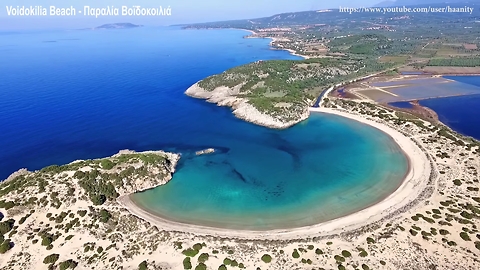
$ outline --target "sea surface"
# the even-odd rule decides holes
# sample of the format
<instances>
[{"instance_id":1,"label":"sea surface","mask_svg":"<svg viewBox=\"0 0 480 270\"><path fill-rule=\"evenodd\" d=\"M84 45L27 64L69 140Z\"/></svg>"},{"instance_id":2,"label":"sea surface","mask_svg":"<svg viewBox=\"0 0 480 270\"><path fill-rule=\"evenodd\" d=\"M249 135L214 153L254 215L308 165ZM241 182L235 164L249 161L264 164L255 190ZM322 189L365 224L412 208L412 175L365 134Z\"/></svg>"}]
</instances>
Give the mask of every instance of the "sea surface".
<instances>
[{"instance_id":1,"label":"sea surface","mask_svg":"<svg viewBox=\"0 0 480 270\"><path fill-rule=\"evenodd\" d=\"M459 82L466 85L477 87L478 94L458 96L451 97L422 100L419 102L422 106L426 106L434 110L439 115L439 120L454 130L460 133L480 140L480 76L445 76L445 78Z\"/></svg>"},{"instance_id":2,"label":"sea surface","mask_svg":"<svg viewBox=\"0 0 480 270\"><path fill-rule=\"evenodd\" d=\"M75 160L107 157L122 149L175 151L183 155L173 179L166 185L132 196L138 204L149 211L176 221L229 228L262 230L307 225L345 215L378 202L397 188L407 170L408 162L400 149L387 135L374 128L338 116L318 114L288 130L278 131L254 125L235 118L229 109L185 96L184 91L200 79L239 65L259 60L284 59L299 59L285 51L270 50L268 39L242 39L247 32L236 30L182 30L174 27L144 28L119 30L84 30L0 33L0 129L0 180L21 167L33 170L54 164L65 164ZM196 156L193 152L211 147L217 150L215 154Z\"/></svg>"}]
</instances>

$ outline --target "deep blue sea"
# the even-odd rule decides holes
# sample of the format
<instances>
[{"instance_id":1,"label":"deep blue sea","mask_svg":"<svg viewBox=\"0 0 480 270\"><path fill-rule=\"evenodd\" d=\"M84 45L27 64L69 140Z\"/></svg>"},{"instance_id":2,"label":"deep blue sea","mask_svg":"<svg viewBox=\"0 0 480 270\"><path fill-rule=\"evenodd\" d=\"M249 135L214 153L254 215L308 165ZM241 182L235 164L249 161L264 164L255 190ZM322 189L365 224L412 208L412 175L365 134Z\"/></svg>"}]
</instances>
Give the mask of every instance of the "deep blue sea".
<instances>
[{"instance_id":1,"label":"deep blue sea","mask_svg":"<svg viewBox=\"0 0 480 270\"><path fill-rule=\"evenodd\" d=\"M439 120L447 125L457 132L480 140L480 80L480 76L445 76L445 78L457 81L465 84L477 86L479 89L479 94L431 99L419 101L421 105L426 106L434 110L439 115Z\"/></svg>"},{"instance_id":2,"label":"deep blue sea","mask_svg":"<svg viewBox=\"0 0 480 270\"><path fill-rule=\"evenodd\" d=\"M140 150L160 149L173 145L177 147L181 144L188 148L194 145L201 148L210 144L199 145L199 141L212 135L202 132L207 130L232 129L246 124L232 117L228 109L216 107L201 101L186 97L182 94L190 85L205 77L239 65L263 59L299 59L285 51L269 50L269 39L241 39L249 32L234 30L200 31L165 27L97 31L87 30L27 32L0 34L0 77L0 180L19 168L39 169L52 164L62 164L79 159L109 156L124 148ZM192 135L199 136L195 143L191 141Z\"/></svg>"},{"instance_id":3,"label":"deep blue sea","mask_svg":"<svg viewBox=\"0 0 480 270\"><path fill-rule=\"evenodd\" d=\"M384 198L396 189L407 169L407 159L387 135L371 127L333 115L315 114L308 120L288 130L271 130L236 119L229 109L185 96L184 91L200 79L239 65L259 60L282 59L299 59L285 51L270 50L268 39L242 39L247 32L236 30L182 30L174 27L146 28L96 31L86 30L0 33L0 150L0 179L20 168L37 169L53 164L63 164L76 160L109 156L123 149L176 151L183 155L174 177L168 184L134 196L135 201L149 211L182 222L243 229L267 229L306 225L338 217L366 207ZM214 155L195 156L193 152L210 147L219 150Z\"/></svg>"}]
</instances>

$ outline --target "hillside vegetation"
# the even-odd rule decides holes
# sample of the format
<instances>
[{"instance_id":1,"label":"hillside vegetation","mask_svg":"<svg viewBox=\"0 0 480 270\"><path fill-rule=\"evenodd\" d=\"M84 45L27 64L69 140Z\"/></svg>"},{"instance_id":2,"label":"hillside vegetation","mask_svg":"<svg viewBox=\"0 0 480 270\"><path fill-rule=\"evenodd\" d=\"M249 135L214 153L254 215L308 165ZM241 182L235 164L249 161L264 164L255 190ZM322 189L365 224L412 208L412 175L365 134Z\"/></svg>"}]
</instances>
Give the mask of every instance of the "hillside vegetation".
<instances>
[{"instance_id":1,"label":"hillside vegetation","mask_svg":"<svg viewBox=\"0 0 480 270\"><path fill-rule=\"evenodd\" d=\"M280 117L285 114L295 117L294 112L303 110L312 104L322 91L341 82L350 80L359 76L390 67L392 63L378 63L372 60L359 60L343 58L320 58L295 61L282 60L268 61L261 61L233 68L222 73L208 77L197 84L207 91L213 91L217 88L224 86L231 88L239 88L235 96L241 98L246 98L248 102L261 112L276 117Z\"/></svg>"}]
</instances>

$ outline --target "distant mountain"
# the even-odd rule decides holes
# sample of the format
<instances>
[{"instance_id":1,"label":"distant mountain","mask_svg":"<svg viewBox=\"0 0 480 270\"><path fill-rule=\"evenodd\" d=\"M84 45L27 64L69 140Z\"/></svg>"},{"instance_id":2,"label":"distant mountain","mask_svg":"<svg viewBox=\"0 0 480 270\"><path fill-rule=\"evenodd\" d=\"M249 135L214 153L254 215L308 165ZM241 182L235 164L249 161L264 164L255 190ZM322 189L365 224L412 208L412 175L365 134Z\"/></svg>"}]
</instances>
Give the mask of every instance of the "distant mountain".
<instances>
[{"instance_id":1,"label":"distant mountain","mask_svg":"<svg viewBox=\"0 0 480 270\"><path fill-rule=\"evenodd\" d=\"M137 25L130 23L115 23L111 24L106 24L93 28L96 29L124 29L131 28L142 27L142 25Z\"/></svg>"},{"instance_id":2,"label":"distant mountain","mask_svg":"<svg viewBox=\"0 0 480 270\"><path fill-rule=\"evenodd\" d=\"M473 3L477 1L459 0L390 0L388 1L384 1L379 3L374 7L378 7L399 6L410 6L417 5L432 4L453 3L467 3L469 2Z\"/></svg>"}]
</instances>

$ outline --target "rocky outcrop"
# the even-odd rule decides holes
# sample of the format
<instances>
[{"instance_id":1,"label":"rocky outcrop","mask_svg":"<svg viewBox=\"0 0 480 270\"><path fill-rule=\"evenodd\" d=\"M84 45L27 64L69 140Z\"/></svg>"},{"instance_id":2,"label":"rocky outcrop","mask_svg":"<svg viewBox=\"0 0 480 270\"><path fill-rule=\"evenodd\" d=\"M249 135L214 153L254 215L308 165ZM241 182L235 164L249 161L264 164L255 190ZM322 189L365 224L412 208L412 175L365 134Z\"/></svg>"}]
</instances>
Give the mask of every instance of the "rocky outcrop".
<instances>
[{"instance_id":1,"label":"rocky outcrop","mask_svg":"<svg viewBox=\"0 0 480 270\"><path fill-rule=\"evenodd\" d=\"M187 89L185 93L187 95L196 98L204 99L208 102L214 103L220 106L224 106L231 107L235 116L240 119L259 125L271 128L284 129L292 126L308 118L309 114L308 105L299 113L296 113L292 119L286 120L279 116L274 116L261 112L251 104L250 104L246 98L240 97L238 95L242 86L241 84L231 88L225 86L217 87L212 91L208 91L200 87L198 82Z\"/></svg>"},{"instance_id":2,"label":"rocky outcrop","mask_svg":"<svg viewBox=\"0 0 480 270\"><path fill-rule=\"evenodd\" d=\"M12 173L8 178L3 181L6 182L10 181L18 176L25 175L26 175L30 173L26 168L21 168L23 169L20 169ZM2 182L1 179L0 182Z\"/></svg>"},{"instance_id":3,"label":"rocky outcrop","mask_svg":"<svg viewBox=\"0 0 480 270\"><path fill-rule=\"evenodd\" d=\"M128 164L128 166L139 167L146 166L148 174L142 177L138 175L128 179L128 183L124 180L124 185L121 187L117 187L119 195L125 195L147 190L168 183L172 178L177 164L180 158L180 154L161 151L153 151L137 152L129 150L122 150L117 154L113 155L112 158L127 154L153 154L165 157L165 161L161 164L147 164L144 162L140 162L136 164ZM120 167L115 169L121 171L125 168Z\"/></svg>"},{"instance_id":4,"label":"rocky outcrop","mask_svg":"<svg viewBox=\"0 0 480 270\"><path fill-rule=\"evenodd\" d=\"M215 152L215 149L211 148L208 148L203 150L197 151L194 153L197 155L201 155L210 154Z\"/></svg>"}]
</instances>

